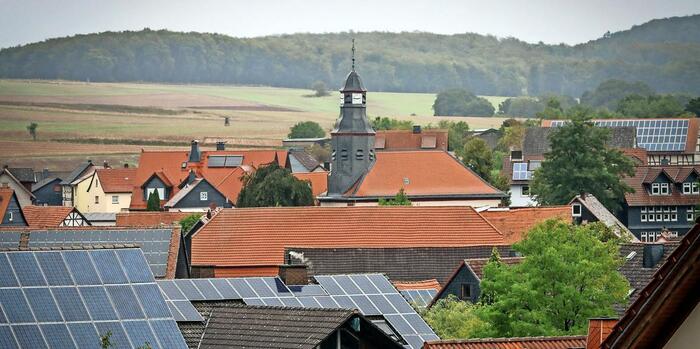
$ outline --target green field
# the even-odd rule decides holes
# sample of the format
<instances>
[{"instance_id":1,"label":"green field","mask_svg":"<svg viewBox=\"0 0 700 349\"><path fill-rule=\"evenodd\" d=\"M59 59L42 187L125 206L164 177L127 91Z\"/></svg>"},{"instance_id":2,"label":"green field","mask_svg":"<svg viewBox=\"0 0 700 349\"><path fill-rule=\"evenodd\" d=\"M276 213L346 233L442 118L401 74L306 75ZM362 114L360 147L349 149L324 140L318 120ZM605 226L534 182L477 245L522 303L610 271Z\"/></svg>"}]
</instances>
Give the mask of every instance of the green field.
<instances>
[{"instance_id":1,"label":"green field","mask_svg":"<svg viewBox=\"0 0 700 349\"><path fill-rule=\"evenodd\" d=\"M60 140L55 147L63 147L67 139L78 143L108 138L112 142L138 140L183 143L191 139L213 140L224 139L234 146L279 146L291 126L297 122L309 120L319 122L326 130L330 130L338 115L339 94L333 90L327 97L309 97L311 90L249 86L144 84L138 83L89 83L64 81L0 80L0 138L6 141L29 142L26 126L31 122L38 122L38 140L49 142ZM433 117L431 107L436 95L423 93L394 93L369 91L368 96L368 117L383 116L407 120L420 125L435 124L442 119L465 121L473 128L499 127L504 119L499 117ZM0 156L0 160L22 158L22 145L17 151ZM487 97L495 106L506 97ZM231 118L231 127L224 127L224 117ZM33 146L33 157L41 156Z\"/></svg>"}]
</instances>

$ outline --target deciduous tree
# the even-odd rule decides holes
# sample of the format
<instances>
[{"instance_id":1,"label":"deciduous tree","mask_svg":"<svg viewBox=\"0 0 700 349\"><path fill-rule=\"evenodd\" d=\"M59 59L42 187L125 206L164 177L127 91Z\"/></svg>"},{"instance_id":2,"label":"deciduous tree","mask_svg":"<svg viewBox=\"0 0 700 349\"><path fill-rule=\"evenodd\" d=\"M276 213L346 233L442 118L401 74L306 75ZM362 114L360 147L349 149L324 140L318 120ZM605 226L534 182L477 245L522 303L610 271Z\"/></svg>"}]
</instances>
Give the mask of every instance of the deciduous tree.
<instances>
[{"instance_id":1,"label":"deciduous tree","mask_svg":"<svg viewBox=\"0 0 700 349\"><path fill-rule=\"evenodd\" d=\"M401 188L398 193L397 193L393 199L386 199L380 198L378 204L381 206L411 206L411 202L408 198L408 197L405 193L404 188Z\"/></svg>"},{"instance_id":2,"label":"deciduous tree","mask_svg":"<svg viewBox=\"0 0 700 349\"><path fill-rule=\"evenodd\" d=\"M462 149L457 151L457 154L461 159L463 163L481 177L488 181L491 175L491 171L493 167L493 154L487 143L482 138L472 137L467 140Z\"/></svg>"},{"instance_id":3,"label":"deciduous tree","mask_svg":"<svg viewBox=\"0 0 700 349\"><path fill-rule=\"evenodd\" d=\"M479 306L465 301L460 301L453 294L447 297L436 301L435 304L422 314L427 323L433 328L438 336L443 339L455 339L483 337L487 332L489 325L478 316Z\"/></svg>"},{"instance_id":4,"label":"deciduous tree","mask_svg":"<svg viewBox=\"0 0 700 349\"><path fill-rule=\"evenodd\" d=\"M312 121L302 121L304 122L299 122L292 126L288 135L288 138L294 139L295 138L320 138L325 137L325 132L321 126L317 123Z\"/></svg>"},{"instance_id":5,"label":"deciduous tree","mask_svg":"<svg viewBox=\"0 0 700 349\"><path fill-rule=\"evenodd\" d=\"M243 178L243 187L238 197L236 206L240 208L245 207L263 207L286 206L310 206L314 204L314 200L310 182L298 179L293 176L290 170L281 167L275 163L260 167Z\"/></svg>"}]
</instances>

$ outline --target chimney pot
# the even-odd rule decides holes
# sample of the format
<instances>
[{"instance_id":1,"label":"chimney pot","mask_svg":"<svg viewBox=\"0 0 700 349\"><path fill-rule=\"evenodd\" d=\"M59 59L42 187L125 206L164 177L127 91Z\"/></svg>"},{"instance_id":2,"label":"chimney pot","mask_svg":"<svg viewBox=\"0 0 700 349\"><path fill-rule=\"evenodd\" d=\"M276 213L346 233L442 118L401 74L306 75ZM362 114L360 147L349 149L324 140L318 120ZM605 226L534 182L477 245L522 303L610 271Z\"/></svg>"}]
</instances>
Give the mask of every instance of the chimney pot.
<instances>
[{"instance_id":1,"label":"chimney pot","mask_svg":"<svg viewBox=\"0 0 700 349\"><path fill-rule=\"evenodd\" d=\"M413 128L413 133L416 134L420 134L421 132L421 126L419 125L414 125Z\"/></svg>"}]
</instances>

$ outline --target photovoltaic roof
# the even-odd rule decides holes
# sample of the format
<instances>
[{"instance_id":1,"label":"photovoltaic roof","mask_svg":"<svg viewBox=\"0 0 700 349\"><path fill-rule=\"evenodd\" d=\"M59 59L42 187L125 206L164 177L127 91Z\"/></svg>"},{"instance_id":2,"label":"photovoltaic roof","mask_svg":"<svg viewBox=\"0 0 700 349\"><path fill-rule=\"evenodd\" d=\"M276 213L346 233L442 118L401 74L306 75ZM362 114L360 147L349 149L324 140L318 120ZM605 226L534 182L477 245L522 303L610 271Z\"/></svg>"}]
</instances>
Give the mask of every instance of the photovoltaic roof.
<instances>
[{"instance_id":1,"label":"photovoltaic roof","mask_svg":"<svg viewBox=\"0 0 700 349\"><path fill-rule=\"evenodd\" d=\"M401 294L405 297L404 298L415 306L419 308L425 308L432 300L437 294L437 290L433 289L420 289L416 290L401 290Z\"/></svg>"},{"instance_id":2,"label":"photovoltaic roof","mask_svg":"<svg viewBox=\"0 0 700 349\"><path fill-rule=\"evenodd\" d=\"M395 332L408 343L407 348L421 348L424 341L440 339L383 274L353 274L349 275L315 276L319 284L299 286L286 286L280 278L272 277L225 278L161 280L157 281L177 322L203 321L202 317L192 305L191 301L241 300L248 305L283 306L290 307L358 309L364 316L381 316L392 326Z\"/></svg>"},{"instance_id":3,"label":"photovoltaic roof","mask_svg":"<svg viewBox=\"0 0 700 349\"><path fill-rule=\"evenodd\" d=\"M123 244L135 244L141 248L155 277L163 278L166 274L168 257L172 232L172 229L84 229L69 230L62 229L58 230L43 230L30 232L28 247L33 248L48 248L55 247Z\"/></svg>"},{"instance_id":4,"label":"photovoltaic roof","mask_svg":"<svg viewBox=\"0 0 700 349\"><path fill-rule=\"evenodd\" d=\"M649 151L683 151L686 147L689 123L688 119L635 119L633 120L597 120L593 122L598 126L603 127L636 127L637 141L638 146ZM563 126L566 121L562 120L552 121L552 127Z\"/></svg>"},{"instance_id":5,"label":"photovoltaic roof","mask_svg":"<svg viewBox=\"0 0 700 349\"><path fill-rule=\"evenodd\" d=\"M110 341L114 348L137 348L147 343L153 348L186 348L184 340L166 305L140 248L121 249L40 251L22 251L0 252L0 330L0 348L96 348L100 346L100 337L111 331Z\"/></svg>"}]
</instances>

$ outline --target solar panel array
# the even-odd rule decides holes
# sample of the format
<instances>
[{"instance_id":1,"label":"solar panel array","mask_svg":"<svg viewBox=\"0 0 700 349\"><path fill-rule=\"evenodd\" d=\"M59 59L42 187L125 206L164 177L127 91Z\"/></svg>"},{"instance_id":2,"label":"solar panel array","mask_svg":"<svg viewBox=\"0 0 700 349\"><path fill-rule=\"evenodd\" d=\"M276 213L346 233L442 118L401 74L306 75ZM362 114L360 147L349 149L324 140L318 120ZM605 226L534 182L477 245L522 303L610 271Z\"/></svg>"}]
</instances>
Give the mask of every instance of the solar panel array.
<instances>
[{"instance_id":1,"label":"solar panel array","mask_svg":"<svg viewBox=\"0 0 700 349\"><path fill-rule=\"evenodd\" d=\"M124 249L0 252L0 342L0 348L95 348L100 346L100 337L111 331L111 342L114 348L133 348L142 346L147 342L153 348L187 348L184 339L171 315L147 265L141 249Z\"/></svg>"},{"instance_id":2,"label":"solar panel array","mask_svg":"<svg viewBox=\"0 0 700 349\"><path fill-rule=\"evenodd\" d=\"M154 229L130 230L109 229L101 230L97 229L81 230L62 230L36 231L31 231L28 245L30 248L37 247L50 247L81 246L112 244L133 244L137 245L142 249L148 263L153 273L157 277L164 277L166 273L168 256L172 231L171 229Z\"/></svg>"},{"instance_id":3,"label":"solar panel array","mask_svg":"<svg viewBox=\"0 0 700 349\"><path fill-rule=\"evenodd\" d=\"M318 285L286 286L279 278L271 277L157 280L176 321L203 321L200 314L190 305L186 307L185 302L194 301L241 300L248 305L282 306L318 308L337 308L358 309L364 316L382 316L408 344L408 348L421 348L424 341L439 339L432 330L383 274L358 274L352 275L317 276Z\"/></svg>"},{"instance_id":4,"label":"solar panel array","mask_svg":"<svg viewBox=\"0 0 700 349\"><path fill-rule=\"evenodd\" d=\"M528 170L528 164L524 162L515 162L517 163L513 163L513 172L512 179L515 180L530 180L532 177L532 172Z\"/></svg>"},{"instance_id":5,"label":"solar panel array","mask_svg":"<svg viewBox=\"0 0 700 349\"><path fill-rule=\"evenodd\" d=\"M0 248L5 248L3 249L12 248L18 248L20 243L20 241L21 233L17 232L0 232Z\"/></svg>"},{"instance_id":6,"label":"solar panel array","mask_svg":"<svg viewBox=\"0 0 700 349\"><path fill-rule=\"evenodd\" d=\"M237 167L241 165L243 160L243 156L237 155L239 156L232 156L209 156L207 163L208 167Z\"/></svg>"},{"instance_id":7,"label":"solar panel array","mask_svg":"<svg viewBox=\"0 0 700 349\"><path fill-rule=\"evenodd\" d=\"M595 125L603 127L636 127L636 133L637 145L649 151L683 151L686 147L689 122L687 119L648 119L646 120L639 119L635 120L596 120ZM552 122L552 126L560 126L564 125L566 121L560 120Z\"/></svg>"},{"instance_id":8,"label":"solar panel array","mask_svg":"<svg viewBox=\"0 0 700 349\"><path fill-rule=\"evenodd\" d=\"M437 290L433 289L420 289L418 290L401 290L401 293L408 302L414 305L419 308L425 308L432 300L437 294Z\"/></svg>"}]
</instances>

